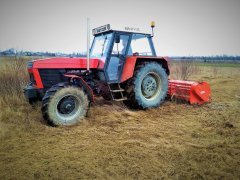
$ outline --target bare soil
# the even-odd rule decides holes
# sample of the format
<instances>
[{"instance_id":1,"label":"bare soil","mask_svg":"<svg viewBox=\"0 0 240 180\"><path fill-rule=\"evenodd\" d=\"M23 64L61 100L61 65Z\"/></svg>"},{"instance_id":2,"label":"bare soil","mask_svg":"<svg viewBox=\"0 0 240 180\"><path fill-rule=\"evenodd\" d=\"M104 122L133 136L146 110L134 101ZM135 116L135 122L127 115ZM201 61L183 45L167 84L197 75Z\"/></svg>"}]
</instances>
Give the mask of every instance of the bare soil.
<instances>
[{"instance_id":1,"label":"bare soil","mask_svg":"<svg viewBox=\"0 0 240 180\"><path fill-rule=\"evenodd\" d=\"M56 179L156 179L166 178L181 179L240 179L240 68L228 67L220 67L216 70L205 66L200 68L198 73L190 77L194 80L204 80L210 83L212 92L212 102L201 106L194 106L184 103L166 101L161 107L154 109L134 111L127 108L121 104L98 99L93 105L87 117L78 125L70 127L48 127L41 116L40 105L33 108L24 101L23 97L17 96L8 97L8 101L2 101L0 108L0 179L43 179L47 178Z\"/></svg>"}]
</instances>

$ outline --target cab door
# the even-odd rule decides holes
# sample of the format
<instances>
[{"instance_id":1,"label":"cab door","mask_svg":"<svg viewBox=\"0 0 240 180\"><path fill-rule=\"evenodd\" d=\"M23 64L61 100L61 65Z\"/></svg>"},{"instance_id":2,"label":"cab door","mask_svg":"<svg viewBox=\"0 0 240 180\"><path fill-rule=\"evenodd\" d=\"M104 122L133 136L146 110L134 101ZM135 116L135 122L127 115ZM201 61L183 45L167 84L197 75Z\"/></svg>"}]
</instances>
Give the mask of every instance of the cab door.
<instances>
[{"instance_id":1,"label":"cab door","mask_svg":"<svg viewBox=\"0 0 240 180\"><path fill-rule=\"evenodd\" d=\"M107 66L106 71L106 73L109 85L111 83L119 83L120 81L121 76L124 64L129 46L130 39L130 35L126 34L115 33L114 37L113 46ZM118 44L117 42L118 40Z\"/></svg>"}]
</instances>

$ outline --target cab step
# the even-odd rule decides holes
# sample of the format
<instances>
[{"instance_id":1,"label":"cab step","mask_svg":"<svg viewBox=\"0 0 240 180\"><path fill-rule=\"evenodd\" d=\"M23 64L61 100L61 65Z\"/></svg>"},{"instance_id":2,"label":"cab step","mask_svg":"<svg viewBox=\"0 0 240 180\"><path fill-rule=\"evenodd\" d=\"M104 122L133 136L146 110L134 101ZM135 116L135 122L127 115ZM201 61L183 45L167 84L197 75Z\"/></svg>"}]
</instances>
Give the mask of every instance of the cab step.
<instances>
[{"instance_id":1,"label":"cab step","mask_svg":"<svg viewBox=\"0 0 240 180\"><path fill-rule=\"evenodd\" d=\"M126 90L122 89L117 89L119 90L109 90L112 92L124 92Z\"/></svg>"},{"instance_id":2,"label":"cab step","mask_svg":"<svg viewBox=\"0 0 240 180\"><path fill-rule=\"evenodd\" d=\"M114 84L108 84L109 89L112 97L112 100L117 101L122 101L127 100L127 97L125 96L124 95L125 90L121 88L120 84L118 83Z\"/></svg>"},{"instance_id":3,"label":"cab step","mask_svg":"<svg viewBox=\"0 0 240 180\"><path fill-rule=\"evenodd\" d=\"M123 97L125 98L118 99L114 99L114 101L122 101L127 100L127 97Z\"/></svg>"}]
</instances>

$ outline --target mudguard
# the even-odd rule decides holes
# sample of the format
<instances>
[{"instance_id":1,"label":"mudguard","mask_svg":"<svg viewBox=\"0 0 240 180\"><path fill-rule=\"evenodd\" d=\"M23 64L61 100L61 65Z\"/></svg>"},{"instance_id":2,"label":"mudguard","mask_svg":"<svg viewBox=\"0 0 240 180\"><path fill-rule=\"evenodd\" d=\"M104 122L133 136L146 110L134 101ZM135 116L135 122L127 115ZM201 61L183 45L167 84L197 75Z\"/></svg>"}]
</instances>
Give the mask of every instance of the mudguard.
<instances>
[{"instance_id":1,"label":"mudguard","mask_svg":"<svg viewBox=\"0 0 240 180\"><path fill-rule=\"evenodd\" d=\"M90 102L94 102L94 96L93 91L92 89L82 77L76 75L66 74L64 76L69 78L70 79L69 83L70 81L70 84L74 85L78 85L78 86L82 87L87 94L90 101Z\"/></svg>"}]
</instances>

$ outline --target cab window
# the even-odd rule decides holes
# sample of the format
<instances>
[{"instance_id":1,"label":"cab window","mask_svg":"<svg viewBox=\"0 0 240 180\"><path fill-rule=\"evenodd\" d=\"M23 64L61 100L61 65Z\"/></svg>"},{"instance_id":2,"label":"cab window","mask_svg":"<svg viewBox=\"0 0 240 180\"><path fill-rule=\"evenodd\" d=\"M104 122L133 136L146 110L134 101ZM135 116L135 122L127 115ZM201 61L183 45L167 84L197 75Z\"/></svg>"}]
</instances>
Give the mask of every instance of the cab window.
<instances>
[{"instance_id":1,"label":"cab window","mask_svg":"<svg viewBox=\"0 0 240 180\"><path fill-rule=\"evenodd\" d=\"M136 54L140 56L153 56L153 55L150 45L149 41L148 36L141 34L133 34L132 39L128 53L128 55L132 56L130 55Z\"/></svg>"},{"instance_id":2,"label":"cab window","mask_svg":"<svg viewBox=\"0 0 240 180\"><path fill-rule=\"evenodd\" d=\"M113 50L112 49L112 54L120 54L125 55L127 49L128 39L129 41L129 36L127 35L120 35L120 42L118 43L114 43Z\"/></svg>"}]
</instances>

